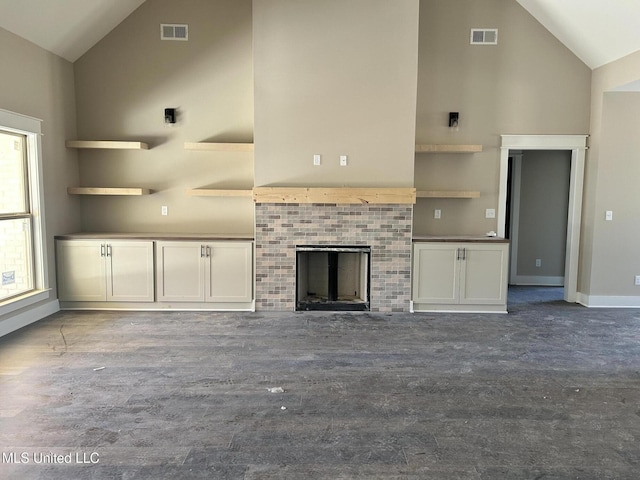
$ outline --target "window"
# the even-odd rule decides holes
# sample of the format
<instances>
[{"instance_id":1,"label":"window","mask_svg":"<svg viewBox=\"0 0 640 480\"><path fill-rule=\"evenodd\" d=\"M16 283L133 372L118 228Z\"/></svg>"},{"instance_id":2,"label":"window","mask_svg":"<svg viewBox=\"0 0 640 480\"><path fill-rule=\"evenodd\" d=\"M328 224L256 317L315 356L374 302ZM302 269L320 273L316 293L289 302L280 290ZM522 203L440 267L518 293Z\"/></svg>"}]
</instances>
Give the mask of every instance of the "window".
<instances>
[{"instance_id":1,"label":"window","mask_svg":"<svg viewBox=\"0 0 640 480\"><path fill-rule=\"evenodd\" d=\"M34 287L31 223L31 216L28 191L26 155L26 136L0 130L0 191L0 301L21 294L31 291Z\"/></svg>"},{"instance_id":2,"label":"window","mask_svg":"<svg viewBox=\"0 0 640 480\"><path fill-rule=\"evenodd\" d=\"M25 298L35 301L42 299L38 294L47 290L47 283L45 259L44 220L42 201L40 146L40 121L0 109L0 315L8 311L6 305L13 304L15 308L20 308L32 302L25 303Z\"/></svg>"}]
</instances>

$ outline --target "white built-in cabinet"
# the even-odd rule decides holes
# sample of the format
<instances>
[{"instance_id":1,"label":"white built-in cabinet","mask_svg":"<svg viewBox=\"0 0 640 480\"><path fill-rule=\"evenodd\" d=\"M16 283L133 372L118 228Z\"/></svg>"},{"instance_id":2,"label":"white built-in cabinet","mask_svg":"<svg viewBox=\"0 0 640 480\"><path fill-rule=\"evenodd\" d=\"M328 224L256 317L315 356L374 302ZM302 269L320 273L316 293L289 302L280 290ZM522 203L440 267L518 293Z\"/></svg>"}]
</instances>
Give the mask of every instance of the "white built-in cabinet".
<instances>
[{"instance_id":1,"label":"white built-in cabinet","mask_svg":"<svg viewBox=\"0 0 640 480\"><path fill-rule=\"evenodd\" d=\"M142 310L171 309L216 310L253 310L255 306L253 298L253 241L248 239L179 239L163 240L158 238L133 235L137 239L121 239L128 234L115 234L113 239L99 239L90 234L75 234L56 239L57 269L59 297L61 309L105 309L112 308ZM171 238L170 234L162 238Z\"/></svg>"},{"instance_id":2,"label":"white built-in cabinet","mask_svg":"<svg viewBox=\"0 0 640 480\"><path fill-rule=\"evenodd\" d=\"M506 312L508 272L508 243L487 241L483 242L433 242L415 243L413 248L412 295L413 311L481 311Z\"/></svg>"},{"instance_id":3,"label":"white built-in cabinet","mask_svg":"<svg viewBox=\"0 0 640 480\"><path fill-rule=\"evenodd\" d=\"M252 241L208 242L181 241L157 241L157 297L159 302L201 302L223 304L245 303L252 301L253 271Z\"/></svg>"},{"instance_id":4,"label":"white built-in cabinet","mask_svg":"<svg viewBox=\"0 0 640 480\"><path fill-rule=\"evenodd\" d=\"M59 297L61 301L78 302L154 302L154 241L130 240L57 240L57 268Z\"/></svg>"}]
</instances>

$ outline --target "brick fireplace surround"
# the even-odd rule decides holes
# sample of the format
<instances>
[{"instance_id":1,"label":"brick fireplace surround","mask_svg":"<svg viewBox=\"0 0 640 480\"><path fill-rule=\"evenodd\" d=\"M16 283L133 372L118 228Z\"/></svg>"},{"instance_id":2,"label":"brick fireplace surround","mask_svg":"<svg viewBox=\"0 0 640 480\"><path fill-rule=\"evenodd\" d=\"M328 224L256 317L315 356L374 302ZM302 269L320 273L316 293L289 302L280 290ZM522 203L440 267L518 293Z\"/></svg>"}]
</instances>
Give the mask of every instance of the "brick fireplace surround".
<instances>
[{"instance_id":1,"label":"brick fireplace surround","mask_svg":"<svg viewBox=\"0 0 640 480\"><path fill-rule=\"evenodd\" d=\"M256 311L295 311L296 273L296 245L332 245L371 246L371 274L370 295L371 311L382 312L410 312L411 290L412 205L399 204L265 203L255 204L256 280Z\"/></svg>"}]
</instances>

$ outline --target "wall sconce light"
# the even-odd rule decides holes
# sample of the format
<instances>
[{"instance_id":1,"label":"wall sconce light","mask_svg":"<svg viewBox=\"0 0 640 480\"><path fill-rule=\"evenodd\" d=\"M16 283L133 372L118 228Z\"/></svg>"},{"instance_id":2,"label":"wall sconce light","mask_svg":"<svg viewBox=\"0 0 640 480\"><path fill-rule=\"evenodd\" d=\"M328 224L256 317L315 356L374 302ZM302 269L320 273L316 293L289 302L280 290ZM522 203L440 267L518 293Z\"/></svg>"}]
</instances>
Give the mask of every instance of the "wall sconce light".
<instances>
[{"instance_id":1,"label":"wall sconce light","mask_svg":"<svg viewBox=\"0 0 640 480\"><path fill-rule=\"evenodd\" d=\"M459 112L449 112L449 128L452 130L458 131L459 129Z\"/></svg>"},{"instance_id":2,"label":"wall sconce light","mask_svg":"<svg viewBox=\"0 0 640 480\"><path fill-rule=\"evenodd\" d=\"M165 124L175 124L176 122L176 109L174 108L165 108L164 111L164 120Z\"/></svg>"}]
</instances>

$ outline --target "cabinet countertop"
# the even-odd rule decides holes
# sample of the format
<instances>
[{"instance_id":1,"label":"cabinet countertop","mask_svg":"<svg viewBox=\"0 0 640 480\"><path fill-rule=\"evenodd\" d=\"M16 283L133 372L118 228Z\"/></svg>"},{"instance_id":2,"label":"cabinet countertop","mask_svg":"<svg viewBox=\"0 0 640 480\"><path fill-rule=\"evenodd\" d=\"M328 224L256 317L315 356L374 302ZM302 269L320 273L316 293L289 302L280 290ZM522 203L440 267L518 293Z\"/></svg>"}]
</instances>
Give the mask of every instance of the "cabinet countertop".
<instances>
[{"instance_id":1,"label":"cabinet countertop","mask_svg":"<svg viewBox=\"0 0 640 480\"><path fill-rule=\"evenodd\" d=\"M448 242L471 243L509 243L509 240L503 237L494 237L479 235L426 235L416 235L412 237L414 243L429 242Z\"/></svg>"},{"instance_id":2,"label":"cabinet countertop","mask_svg":"<svg viewBox=\"0 0 640 480\"><path fill-rule=\"evenodd\" d=\"M117 233L103 232L91 233L79 232L70 234L56 235L54 239L61 240L81 240L102 239L125 240L192 240L196 241L201 240L207 240L234 241L238 240L251 241L255 240L253 234L231 233Z\"/></svg>"}]
</instances>

